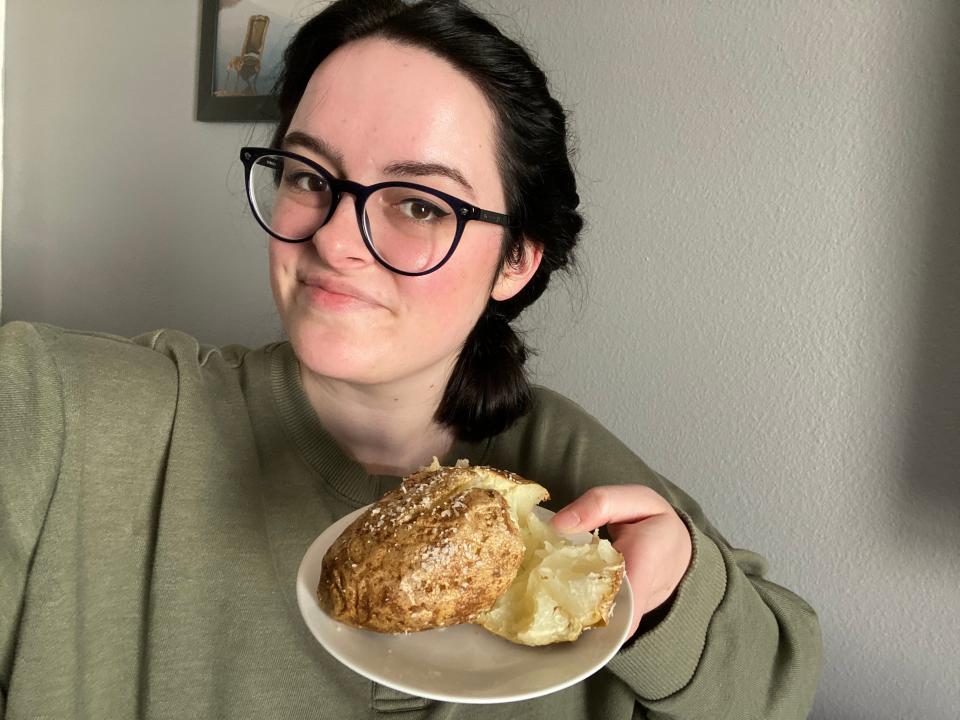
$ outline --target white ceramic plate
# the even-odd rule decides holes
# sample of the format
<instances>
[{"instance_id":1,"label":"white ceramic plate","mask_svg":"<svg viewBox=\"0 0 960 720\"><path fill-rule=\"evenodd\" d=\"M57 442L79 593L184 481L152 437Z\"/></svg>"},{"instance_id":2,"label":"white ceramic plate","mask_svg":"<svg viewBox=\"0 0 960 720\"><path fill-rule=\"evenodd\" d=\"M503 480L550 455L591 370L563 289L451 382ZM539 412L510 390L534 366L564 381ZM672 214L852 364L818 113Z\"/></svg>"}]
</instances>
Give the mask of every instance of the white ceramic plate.
<instances>
[{"instance_id":1,"label":"white ceramic plate","mask_svg":"<svg viewBox=\"0 0 960 720\"><path fill-rule=\"evenodd\" d=\"M319 607L315 591L319 583L322 559L327 549L341 533L365 508L361 508L331 525L309 547L300 565L297 581L297 598L301 613L309 629L324 648L347 667L378 683L412 695L443 701L463 703L497 703L524 700L561 690L589 676L604 666L626 640L631 619L632 595L626 577L616 598L616 605L608 626L586 631L577 641L541 647L526 647L509 642L476 626L462 625L402 635L389 635L353 628L331 618ZM574 542L589 542L589 532L567 536ZM545 520L554 514L537 506L538 515Z\"/></svg>"}]
</instances>

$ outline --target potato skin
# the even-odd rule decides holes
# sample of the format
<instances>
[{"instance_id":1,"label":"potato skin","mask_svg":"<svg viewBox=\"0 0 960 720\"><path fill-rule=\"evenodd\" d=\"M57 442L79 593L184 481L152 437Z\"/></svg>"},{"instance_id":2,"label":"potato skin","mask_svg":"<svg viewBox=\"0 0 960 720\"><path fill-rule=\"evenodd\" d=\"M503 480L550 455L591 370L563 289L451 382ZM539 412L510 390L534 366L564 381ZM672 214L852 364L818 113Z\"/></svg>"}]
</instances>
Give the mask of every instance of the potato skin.
<instances>
[{"instance_id":1,"label":"potato skin","mask_svg":"<svg viewBox=\"0 0 960 720\"><path fill-rule=\"evenodd\" d=\"M318 594L320 605L334 618L349 625L387 633L411 632L472 621L489 608L512 583L524 556L524 545L504 497L498 491L468 487L476 468L442 468L418 472L406 479L354 521L331 546L323 558Z\"/></svg>"}]
</instances>

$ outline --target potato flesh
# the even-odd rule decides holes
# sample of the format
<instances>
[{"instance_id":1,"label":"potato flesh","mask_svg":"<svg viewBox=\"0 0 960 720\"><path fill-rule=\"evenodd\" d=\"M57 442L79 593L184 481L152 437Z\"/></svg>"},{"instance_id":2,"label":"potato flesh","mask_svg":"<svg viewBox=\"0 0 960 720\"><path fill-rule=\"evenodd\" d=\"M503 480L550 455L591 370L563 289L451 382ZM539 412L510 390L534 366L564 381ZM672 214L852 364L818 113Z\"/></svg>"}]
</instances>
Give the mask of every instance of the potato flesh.
<instances>
[{"instance_id":1,"label":"potato flesh","mask_svg":"<svg viewBox=\"0 0 960 720\"><path fill-rule=\"evenodd\" d=\"M623 577L624 565L622 555L608 542L595 535L592 542L580 545L571 544L530 511L518 515L521 536L525 545L525 556L514 582L489 610L477 620L484 628L514 642L527 645L542 645L575 640L586 628L605 625L613 608L613 601Z\"/></svg>"},{"instance_id":2,"label":"potato flesh","mask_svg":"<svg viewBox=\"0 0 960 720\"><path fill-rule=\"evenodd\" d=\"M525 548L524 558L515 578L506 592L476 622L486 629L515 643L535 646L575 640L588 628L606 625L624 574L624 557L606 540L595 535L590 543L577 545L564 538L532 511L546 496L545 490L535 483L506 483L498 474L482 474L470 480L469 487L495 490L505 497L511 517L518 526Z\"/></svg>"}]
</instances>

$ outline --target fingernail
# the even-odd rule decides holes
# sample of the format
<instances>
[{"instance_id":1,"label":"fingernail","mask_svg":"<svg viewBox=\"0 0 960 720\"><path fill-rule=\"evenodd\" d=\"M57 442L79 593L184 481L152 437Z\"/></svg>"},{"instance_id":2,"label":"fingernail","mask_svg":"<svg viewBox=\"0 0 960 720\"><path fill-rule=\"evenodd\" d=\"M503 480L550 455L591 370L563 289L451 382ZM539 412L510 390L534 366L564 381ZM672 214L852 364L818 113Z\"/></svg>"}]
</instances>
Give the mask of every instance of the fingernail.
<instances>
[{"instance_id":1,"label":"fingernail","mask_svg":"<svg viewBox=\"0 0 960 720\"><path fill-rule=\"evenodd\" d=\"M553 519L553 526L559 530L571 530L577 527L580 522L580 518L579 514L571 510L563 510L555 515Z\"/></svg>"}]
</instances>

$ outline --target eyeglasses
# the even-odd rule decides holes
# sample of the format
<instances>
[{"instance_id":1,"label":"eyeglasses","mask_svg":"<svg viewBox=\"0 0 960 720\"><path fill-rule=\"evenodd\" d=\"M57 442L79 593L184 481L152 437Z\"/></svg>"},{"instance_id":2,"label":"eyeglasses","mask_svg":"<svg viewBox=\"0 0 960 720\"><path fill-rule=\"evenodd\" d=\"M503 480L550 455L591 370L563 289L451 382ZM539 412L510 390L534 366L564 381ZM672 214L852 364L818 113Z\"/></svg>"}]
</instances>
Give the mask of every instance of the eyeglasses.
<instances>
[{"instance_id":1,"label":"eyeglasses","mask_svg":"<svg viewBox=\"0 0 960 720\"><path fill-rule=\"evenodd\" d=\"M405 182L383 182L368 186L335 177L318 163L292 152L265 148L243 147L240 156L244 165L247 196L257 221L272 237L285 242L306 242L331 219L344 193L355 196L356 217L364 243L374 258L389 270L402 275L421 276L437 270L451 257L460 241L466 223L473 220L514 228L519 227L513 217L479 208L448 194L422 185Z\"/></svg>"}]
</instances>

